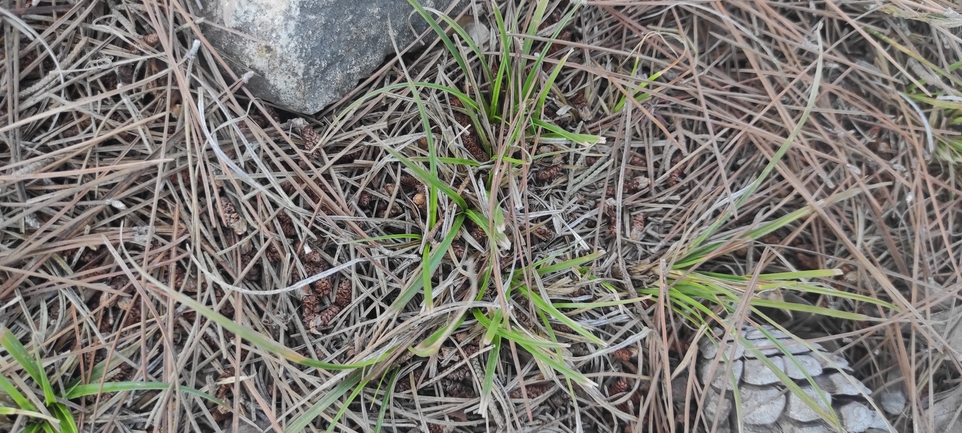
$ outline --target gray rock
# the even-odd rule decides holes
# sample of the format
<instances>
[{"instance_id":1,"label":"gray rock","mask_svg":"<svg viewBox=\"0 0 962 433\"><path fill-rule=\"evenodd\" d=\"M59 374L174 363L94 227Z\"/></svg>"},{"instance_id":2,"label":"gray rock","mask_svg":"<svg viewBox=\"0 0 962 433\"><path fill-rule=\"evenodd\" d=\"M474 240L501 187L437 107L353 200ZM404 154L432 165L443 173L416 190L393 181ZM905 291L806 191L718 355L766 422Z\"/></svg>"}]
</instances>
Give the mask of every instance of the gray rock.
<instances>
[{"instance_id":1,"label":"gray rock","mask_svg":"<svg viewBox=\"0 0 962 433\"><path fill-rule=\"evenodd\" d=\"M319 111L355 88L359 80L366 78L390 55L394 54L389 21L399 50L411 43L428 26L407 0L201 0L202 14L209 22L202 28L205 36L238 76L250 71L255 73L246 85L254 95L292 111L309 114ZM422 5L443 10L450 4L450 0L421 0Z\"/></svg>"}]
</instances>

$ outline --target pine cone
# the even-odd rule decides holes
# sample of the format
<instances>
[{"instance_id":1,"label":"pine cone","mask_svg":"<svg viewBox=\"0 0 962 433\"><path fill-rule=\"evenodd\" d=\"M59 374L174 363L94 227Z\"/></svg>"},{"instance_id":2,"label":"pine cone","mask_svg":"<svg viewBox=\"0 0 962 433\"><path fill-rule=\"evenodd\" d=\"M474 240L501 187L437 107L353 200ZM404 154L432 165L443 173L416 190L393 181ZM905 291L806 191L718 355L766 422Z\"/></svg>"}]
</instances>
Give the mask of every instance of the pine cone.
<instances>
[{"instance_id":1,"label":"pine cone","mask_svg":"<svg viewBox=\"0 0 962 433\"><path fill-rule=\"evenodd\" d=\"M827 400L847 433L881 433L891 431L882 416L863 397L871 392L863 383L851 376L848 362L837 355L829 354L819 344L811 344L819 353L813 352L792 337L765 324L762 328L793 357L787 356L760 330L746 326L740 335L758 350L753 351L739 342L733 352L734 336L728 336L720 363L713 362L719 349L718 338L705 337L700 343L700 356L698 366L698 378L705 387L705 397L702 410L709 427L719 416L717 432L834 433L838 430L827 422L804 401L784 385L780 379L757 354L762 354L811 398L825 409ZM736 400L731 389L732 377L740 394L741 411L732 410ZM739 414L744 425L743 429L739 429ZM819 388L812 388L808 376Z\"/></svg>"}]
</instances>

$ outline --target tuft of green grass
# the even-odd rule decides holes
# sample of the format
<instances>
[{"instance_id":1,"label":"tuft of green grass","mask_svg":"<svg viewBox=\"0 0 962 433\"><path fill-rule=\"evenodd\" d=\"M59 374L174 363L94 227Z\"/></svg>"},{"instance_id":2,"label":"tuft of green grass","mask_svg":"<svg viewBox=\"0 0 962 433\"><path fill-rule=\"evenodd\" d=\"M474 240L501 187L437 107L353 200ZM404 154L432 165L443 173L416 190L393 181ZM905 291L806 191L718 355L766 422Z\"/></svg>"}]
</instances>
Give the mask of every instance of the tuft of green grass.
<instances>
[{"instance_id":1,"label":"tuft of green grass","mask_svg":"<svg viewBox=\"0 0 962 433\"><path fill-rule=\"evenodd\" d=\"M747 187L734 193L719 217L696 235L687 237L672 246L662 262L638 264L629 270L633 279L644 281L664 281L655 287L643 286L636 289L639 295L648 296L657 301L662 299L679 316L692 325L703 328L714 322L722 324L740 321L749 314L753 314L784 330L778 323L764 314L762 307L788 312L802 312L847 320L874 320L866 315L788 301L781 295L781 291L790 290L804 293L824 295L877 305L894 312L899 310L894 305L871 297L835 290L813 281L840 275L842 271L835 269L786 272L770 274L735 275L699 270L702 266L714 259L750 245L760 237L791 225L825 207L853 197L862 191L858 188L846 191L801 208L777 219L739 230L733 234L719 235L720 230L755 193L792 146L815 107L822 75L823 57L819 54L807 102L800 119L761 172ZM772 368L787 387L817 413L834 426L840 425L838 417L805 393L793 380ZM736 408L742 405L736 392L734 404ZM809 377L809 382L818 389L813 379ZM767 334L772 343L780 344ZM788 351L782 351L791 358ZM768 364L767 358L761 357Z\"/></svg>"},{"instance_id":2,"label":"tuft of green grass","mask_svg":"<svg viewBox=\"0 0 962 433\"><path fill-rule=\"evenodd\" d=\"M34 419L26 424L25 432L79 432L78 427L74 417L65 401L103 393L130 392L150 390L166 390L171 388L171 384L159 382L134 382L128 381L84 384L77 380L72 381L60 390L55 390L38 351L33 354L19 341L11 330L4 325L0 325L0 344L7 353L1 358L6 376L0 374L0 391L16 404L17 408L0 407L0 414L25 416ZM208 394L186 386L177 386L178 390L226 407L225 403ZM91 380L98 381L105 370L103 361L95 370ZM28 386L27 377L42 391L42 398L33 395L34 387ZM26 373L26 377L17 376L18 370Z\"/></svg>"},{"instance_id":3,"label":"tuft of green grass","mask_svg":"<svg viewBox=\"0 0 962 433\"><path fill-rule=\"evenodd\" d=\"M488 173L488 197L498 197L500 193L500 175L520 175L516 167L532 163L510 157L512 150L532 137L558 137L586 146L604 142L604 137L569 132L546 119L543 112L547 98L567 60L566 55L542 78L544 60L552 42L547 43L536 53L534 41L549 5L547 0L537 1L526 23L506 19L498 8L492 8L498 37L498 56L491 57L484 52L457 21L437 11L425 8L415 0L409 0L412 6L431 27L467 78L466 94L452 88L419 82L409 82L407 86L414 98L428 142L428 157L417 160L409 159L392 149L385 149L432 190L448 197L461 212L440 244L433 246L425 245L422 269L392 305L392 310L400 311L419 293L423 294L424 308L430 311L432 299L430 281L466 217L483 229L490 242L489 257L498 257L501 249L508 244L505 229L504 210L481 200L471 203L437 178L437 165L460 162L441 158L437 154L428 114L418 94L422 88L440 91L461 102L466 115L471 119L485 149L494 160L493 167ZM495 371L493 361L497 359L505 342L525 349L537 359L538 364L555 370L542 372L549 377L556 372L577 383L588 385L590 381L577 371L571 368L558 350L563 346L554 338L550 341L510 328L511 313L501 309L484 310L471 309L471 316L486 329L482 343L491 346L482 382L482 402L490 401ZM520 283L523 272L564 272L576 268L584 261L577 259L549 266L545 262L515 271L501 301L507 303L512 293L527 297L532 303L539 317L550 318L565 324L591 341L602 342L553 306L550 302ZM412 349L420 356L430 356L456 327L446 326ZM487 267L481 272L478 299L496 282L494 260L490 260ZM572 19L578 8L575 4L562 17L551 38L556 38L561 29ZM502 143L489 132L506 129ZM466 318L459 314L452 318L451 325L462 323ZM452 28L451 36L441 27L442 23ZM429 205L429 219L435 210L433 200ZM514 42L517 37L521 38L520 45ZM590 261L599 256L590 254Z\"/></svg>"},{"instance_id":4,"label":"tuft of green grass","mask_svg":"<svg viewBox=\"0 0 962 433\"><path fill-rule=\"evenodd\" d=\"M923 124L930 153L935 160L948 164L953 174L962 167L962 139L947 128L936 128L932 126L941 124L952 126L962 125L962 97L958 96L962 88L962 80L955 73L962 65L962 61L957 61L943 68L930 61L921 53L900 43L875 29L865 27L866 31L907 57L907 65L898 65L906 74L905 90L898 93L909 105ZM927 22L936 22L949 19L936 14L921 14L909 18ZM885 12L897 16L904 12L897 8L892 8ZM928 115L917 103L921 104L930 109Z\"/></svg>"}]
</instances>

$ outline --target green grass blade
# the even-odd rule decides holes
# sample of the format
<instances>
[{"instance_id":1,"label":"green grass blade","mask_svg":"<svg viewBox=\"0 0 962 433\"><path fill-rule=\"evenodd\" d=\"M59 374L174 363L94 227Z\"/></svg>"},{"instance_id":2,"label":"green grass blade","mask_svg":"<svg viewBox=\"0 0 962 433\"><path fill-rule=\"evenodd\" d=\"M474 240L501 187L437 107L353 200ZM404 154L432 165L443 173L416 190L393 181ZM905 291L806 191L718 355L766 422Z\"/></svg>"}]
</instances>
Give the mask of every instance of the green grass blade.
<instances>
[{"instance_id":1,"label":"green grass blade","mask_svg":"<svg viewBox=\"0 0 962 433\"><path fill-rule=\"evenodd\" d=\"M39 384L44 393L45 399L45 403L49 406L57 403L57 397L52 387L48 377L43 369L42 361L38 352L35 355L36 366L40 372L39 377Z\"/></svg>"},{"instance_id":2,"label":"green grass blade","mask_svg":"<svg viewBox=\"0 0 962 433\"><path fill-rule=\"evenodd\" d=\"M415 102L421 121L421 126L425 133L425 137L427 141L428 159L429 171L433 179L438 179L438 166L436 146L435 147L434 136L431 132L430 118L419 94L413 83L409 83L409 89ZM427 210L427 228L433 228L437 217L438 201L437 187L434 184L428 183L427 193L428 197Z\"/></svg>"},{"instance_id":3,"label":"green grass blade","mask_svg":"<svg viewBox=\"0 0 962 433\"><path fill-rule=\"evenodd\" d=\"M375 364L381 359L371 359L360 363L350 364L335 364L318 361L304 356L264 335L242 325L210 309L190 298L177 292L168 291L164 293L184 304L206 318L216 323L225 329L240 336L254 345L264 350L275 354L288 360L302 365L331 370L349 370Z\"/></svg>"},{"instance_id":4,"label":"green grass blade","mask_svg":"<svg viewBox=\"0 0 962 433\"><path fill-rule=\"evenodd\" d=\"M498 338L498 331L503 330L505 317L501 309L493 310L493 316L490 321L486 326L487 329L482 338L482 344L489 344Z\"/></svg>"},{"instance_id":5,"label":"green grass blade","mask_svg":"<svg viewBox=\"0 0 962 433\"><path fill-rule=\"evenodd\" d=\"M739 238L755 240L780 229L798 220L814 213L817 208L822 208L833 205L841 201L855 197L864 190L858 188L853 188L819 201L812 205L807 205L772 221L761 224L757 228L747 231ZM675 270L686 269L694 264L704 260L706 256L732 239L728 238L697 247L678 260L671 268ZM866 190L872 190L887 185L883 183L868 186Z\"/></svg>"},{"instance_id":6,"label":"green grass blade","mask_svg":"<svg viewBox=\"0 0 962 433\"><path fill-rule=\"evenodd\" d=\"M430 276L436 272L449 248L464 222L465 215L462 213L457 215L449 231L427 261L428 268L424 269L422 264L421 274L426 273ZM413 281L411 285L403 291L389 308L389 312L396 313L401 311L422 288L424 284L423 275L418 275Z\"/></svg>"},{"instance_id":7,"label":"green grass blade","mask_svg":"<svg viewBox=\"0 0 962 433\"><path fill-rule=\"evenodd\" d=\"M16 403L22 410L32 412L36 411L37 409L29 400L29 399L18 390L13 383L8 380L4 375L0 375L0 389Z\"/></svg>"},{"instance_id":8,"label":"green grass blade","mask_svg":"<svg viewBox=\"0 0 962 433\"><path fill-rule=\"evenodd\" d=\"M373 242L377 242L387 240L414 240L419 241L422 239L422 235L418 234L402 233L400 234L396 234L380 236L365 238L344 242L344 244L351 244Z\"/></svg>"},{"instance_id":9,"label":"green grass blade","mask_svg":"<svg viewBox=\"0 0 962 433\"><path fill-rule=\"evenodd\" d=\"M56 396L53 392L48 379L44 370L38 354L36 359L29 353L25 347L8 328L0 323L0 343L14 359L41 388L43 390L46 404L50 405L56 402Z\"/></svg>"},{"instance_id":10,"label":"green grass blade","mask_svg":"<svg viewBox=\"0 0 962 433\"><path fill-rule=\"evenodd\" d=\"M56 423L60 422L57 419L35 411L22 409L5 407L0 406L0 415L11 416L26 416L32 418L36 418L40 420L46 421L50 423Z\"/></svg>"},{"instance_id":11,"label":"green grass blade","mask_svg":"<svg viewBox=\"0 0 962 433\"><path fill-rule=\"evenodd\" d=\"M492 83L492 78L489 65L482 49L477 45L472 37L468 33L459 23L448 16L438 13L438 17L447 24L459 35L461 40L468 45L469 48L478 59L485 82ZM483 101L483 92L475 92L482 100L481 106L485 106L488 104ZM476 84L473 77L469 77L472 83L474 89ZM456 47L452 42L452 46L445 46L449 50ZM470 70L465 69L461 69L466 72ZM434 30L439 30L439 27ZM460 49L457 53L460 54ZM465 61L466 65L469 62Z\"/></svg>"},{"instance_id":12,"label":"green grass blade","mask_svg":"<svg viewBox=\"0 0 962 433\"><path fill-rule=\"evenodd\" d=\"M466 59L462 56L460 51L452 40L431 15L417 0L407 0L411 4L418 13L439 37L447 50L452 55L462 71L470 71ZM455 29L461 27L454 21L448 23L453 25Z\"/></svg>"},{"instance_id":13,"label":"green grass blade","mask_svg":"<svg viewBox=\"0 0 962 433\"><path fill-rule=\"evenodd\" d=\"M808 100L799 120L793 127L791 132L756 179L742 191L740 196L735 199L735 203L726 210L707 230L697 237L691 245L692 248L697 248L707 239L713 235L735 212L739 208L750 198L754 196L754 192L757 190L787 152L801 132L815 106L820 90L824 59L821 38L818 38L819 54L816 61L816 70L813 76L813 80L809 94Z\"/></svg>"},{"instance_id":14,"label":"green grass blade","mask_svg":"<svg viewBox=\"0 0 962 433\"><path fill-rule=\"evenodd\" d=\"M537 35L539 26L544 20L544 16L549 2L546 0L538 0L526 30L526 35L533 36ZM522 55L530 55L534 40L531 38L525 38L522 48ZM543 49L547 50L547 46Z\"/></svg>"},{"instance_id":15,"label":"green grass blade","mask_svg":"<svg viewBox=\"0 0 962 433\"><path fill-rule=\"evenodd\" d=\"M482 165L482 164L476 161L462 158L446 157L436 157L436 160L447 165L460 165L474 167L478 167ZM427 157L412 157L411 160L417 162L428 162L429 158Z\"/></svg>"},{"instance_id":16,"label":"green grass blade","mask_svg":"<svg viewBox=\"0 0 962 433\"><path fill-rule=\"evenodd\" d=\"M430 312L433 310L433 290L431 282L434 270L430 272L421 272L422 279L421 280L423 288L423 294L425 311ZM424 247L422 254L422 263L429 263L431 256L431 246L428 242Z\"/></svg>"},{"instance_id":17,"label":"green grass blade","mask_svg":"<svg viewBox=\"0 0 962 433\"><path fill-rule=\"evenodd\" d=\"M775 301L758 298L752 298L751 303L752 307L770 308L788 311L795 311L846 320L863 321L872 320L872 317L862 314L845 312L840 310L797 303L779 301Z\"/></svg>"},{"instance_id":18,"label":"green grass blade","mask_svg":"<svg viewBox=\"0 0 962 433\"><path fill-rule=\"evenodd\" d=\"M541 362L565 377L581 385L591 385L595 384L580 372L569 367L561 358L557 357L552 352L548 352L546 348L529 346L520 342L515 342L530 353Z\"/></svg>"},{"instance_id":19,"label":"green grass blade","mask_svg":"<svg viewBox=\"0 0 962 433\"><path fill-rule=\"evenodd\" d=\"M550 91L568 59L572 51L570 51L564 55L554 67L548 78L543 85L535 101L535 106L534 119L541 119L545 102Z\"/></svg>"},{"instance_id":20,"label":"green grass blade","mask_svg":"<svg viewBox=\"0 0 962 433\"><path fill-rule=\"evenodd\" d=\"M325 136L329 135L340 126L340 122L344 119L349 117L352 113L372 99L381 95L393 92L399 90L410 90L411 83L407 82L403 82L384 86L363 95L339 113L332 121L326 132ZM480 106L471 97L455 88L427 82L415 82L414 86L420 88L422 87L437 90L449 94L457 98L469 112L480 110Z\"/></svg>"},{"instance_id":21,"label":"green grass blade","mask_svg":"<svg viewBox=\"0 0 962 433\"><path fill-rule=\"evenodd\" d=\"M327 430L327 433L330 433L334 431L334 427L337 425L338 421L350 407L350 403L354 401L367 384L370 379L364 379L356 386L355 386L351 394L348 396L347 401L342 404L341 407L336 414Z\"/></svg>"},{"instance_id":22,"label":"green grass blade","mask_svg":"<svg viewBox=\"0 0 962 433\"><path fill-rule=\"evenodd\" d=\"M579 134L569 132L558 126L539 119L533 119L532 122L535 126L540 127L549 131L555 136L563 138L572 142L586 147L596 144L601 144L606 142L605 137L587 134Z\"/></svg>"},{"instance_id":23,"label":"green grass blade","mask_svg":"<svg viewBox=\"0 0 962 433\"><path fill-rule=\"evenodd\" d=\"M153 390L165 390L170 388L170 384L159 382L137 382L126 381L122 382L107 382L102 385L98 383L78 385L71 389L65 398L72 399L93 395L98 395L102 393L127 392ZM230 407L226 403L209 394L187 386L180 385L177 387L180 392L193 395L223 407Z\"/></svg>"},{"instance_id":24,"label":"green grass blade","mask_svg":"<svg viewBox=\"0 0 962 433\"><path fill-rule=\"evenodd\" d=\"M487 410L487 405L491 404L491 396L496 375L496 369L501 348L501 338L496 336L492 342L493 347L487 354L488 358L485 367L480 398L480 411L483 415Z\"/></svg>"},{"instance_id":25,"label":"green grass blade","mask_svg":"<svg viewBox=\"0 0 962 433\"><path fill-rule=\"evenodd\" d=\"M390 402L393 398L393 391L395 388L399 375L399 370L395 370L392 375L387 388L385 388L384 399L378 412L378 416L374 428L374 432L381 432L382 430L387 409L390 405Z\"/></svg>"},{"instance_id":26,"label":"green grass blade","mask_svg":"<svg viewBox=\"0 0 962 433\"><path fill-rule=\"evenodd\" d=\"M526 334L513 330L508 330L503 327L496 328L496 335L501 337L529 347L536 347L552 349L566 346L559 343L536 339ZM487 328L493 321L487 318L483 313L475 309L472 313L481 325ZM492 341L495 339L492 336Z\"/></svg>"},{"instance_id":27,"label":"green grass blade","mask_svg":"<svg viewBox=\"0 0 962 433\"><path fill-rule=\"evenodd\" d=\"M585 264L592 262L603 256L607 252L603 251L598 251L588 255L573 259L564 261L559 263L538 268L536 272L540 275L546 275L555 272L568 270L580 267Z\"/></svg>"},{"instance_id":28,"label":"green grass blade","mask_svg":"<svg viewBox=\"0 0 962 433\"><path fill-rule=\"evenodd\" d=\"M438 352L443 343L465 320L464 312L459 312L457 320L452 321L446 326L439 329L433 333L427 338L414 347L410 349L415 355L423 357L428 357Z\"/></svg>"},{"instance_id":29,"label":"green grass blade","mask_svg":"<svg viewBox=\"0 0 962 433\"><path fill-rule=\"evenodd\" d=\"M64 404L60 403L56 403L51 406L51 411L58 420L61 433L79 433L79 430L72 415Z\"/></svg>"},{"instance_id":30,"label":"green grass blade","mask_svg":"<svg viewBox=\"0 0 962 433\"><path fill-rule=\"evenodd\" d=\"M836 269L818 269L814 270L807 270L781 273L761 274L759 275L758 280L770 281L777 280L795 280L817 278L829 278L841 275L841 271Z\"/></svg>"},{"instance_id":31,"label":"green grass blade","mask_svg":"<svg viewBox=\"0 0 962 433\"><path fill-rule=\"evenodd\" d=\"M393 149L385 148L386 151L396 158L411 171L422 181L429 185L429 187L439 190L449 197L462 209L468 209L466 201L452 188L439 180L436 176L422 168Z\"/></svg>"},{"instance_id":32,"label":"green grass blade","mask_svg":"<svg viewBox=\"0 0 962 433\"><path fill-rule=\"evenodd\" d=\"M490 106L486 107L488 118L495 118L499 112L500 108L500 96L503 92L505 85L504 81L507 74L507 69L510 57L509 48L509 39L505 21L498 8L494 7L492 11L494 15L499 37L501 48L499 67L493 82L489 82L492 88L491 101ZM511 87L510 82L507 87Z\"/></svg>"},{"instance_id":33,"label":"green grass blade","mask_svg":"<svg viewBox=\"0 0 962 433\"><path fill-rule=\"evenodd\" d=\"M632 305L639 302L639 298L631 298L633 299L628 299L613 301L605 301L585 303L575 303L555 302L551 304L556 308L575 309L583 309L588 310L627 305Z\"/></svg>"},{"instance_id":34,"label":"green grass blade","mask_svg":"<svg viewBox=\"0 0 962 433\"><path fill-rule=\"evenodd\" d=\"M359 369L350 374L336 387L326 394L317 402L290 423L285 430L285 433L302 433L312 421L321 415L321 413L338 401L341 397L360 383L363 372Z\"/></svg>"},{"instance_id":35,"label":"green grass blade","mask_svg":"<svg viewBox=\"0 0 962 433\"><path fill-rule=\"evenodd\" d=\"M523 293L527 295L536 308L551 317L561 322L590 341L602 347L606 347L607 344L563 313L558 310L549 302L544 299L539 295L530 290L525 286L518 287Z\"/></svg>"},{"instance_id":36,"label":"green grass blade","mask_svg":"<svg viewBox=\"0 0 962 433\"><path fill-rule=\"evenodd\" d=\"M652 96L651 93L644 93L640 96L635 96L648 87L649 83L660 78L661 75L669 70L669 67L653 74L638 85L638 89L634 89L630 90L631 94L630 96L638 102L642 102L648 99ZM613 112L619 112L623 110L628 100L628 95L622 95L618 103L616 103L613 109ZM633 77L637 76L641 61L640 57L636 57L634 63L631 73L632 78Z\"/></svg>"}]
</instances>

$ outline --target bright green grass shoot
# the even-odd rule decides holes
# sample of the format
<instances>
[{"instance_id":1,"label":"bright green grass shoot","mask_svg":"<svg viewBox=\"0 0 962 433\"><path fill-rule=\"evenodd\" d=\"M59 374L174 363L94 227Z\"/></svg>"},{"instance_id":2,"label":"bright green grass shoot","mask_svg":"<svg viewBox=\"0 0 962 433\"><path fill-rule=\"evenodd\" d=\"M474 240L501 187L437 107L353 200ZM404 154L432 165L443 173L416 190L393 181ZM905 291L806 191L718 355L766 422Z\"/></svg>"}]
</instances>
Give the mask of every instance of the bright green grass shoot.
<instances>
[{"instance_id":1,"label":"bright green grass shoot","mask_svg":"<svg viewBox=\"0 0 962 433\"><path fill-rule=\"evenodd\" d=\"M42 391L43 399L31 398L23 393L33 392L31 388L18 389L17 384L25 385L27 382L22 378L11 379L0 375L0 391L16 404L17 408L0 408L0 414L26 416L36 420L27 423L25 432L79 432L78 426L68 407L60 400L71 400L86 396L99 395L106 393L152 390L167 390L171 388L171 384L155 382L113 382L84 384L74 381L58 392L51 383L38 352L34 355L18 340L12 331L0 324L0 344L10 357L3 360L5 364L12 359ZM226 407L225 403L206 393L184 386L177 386L177 390ZM106 369L102 361L95 370L94 380L99 379L98 372L102 373ZM8 374L16 374L16 369L10 369ZM42 403L40 408L32 402Z\"/></svg>"},{"instance_id":2,"label":"bright green grass shoot","mask_svg":"<svg viewBox=\"0 0 962 433\"><path fill-rule=\"evenodd\" d=\"M962 65L962 60L949 65L944 69L928 60L915 50L898 43L893 39L871 28L865 28L868 32L917 62L924 69L907 67L911 81L906 84L905 91L900 94L909 101L913 109L921 111L913 102L918 102L937 110L931 118L919 112L920 120L926 123L926 134L933 157L950 165L950 174L956 174L958 169L962 169L962 140L929 126L928 122L939 119L951 125L962 125L962 101L956 96L962 88L962 81L955 73ZM927 78L949 81L953 94L946 94L946 88L927 81ZM930 89L925 85L929 85L935 89Z\"/></svg>"},{"instance_id":3,"label":"bright green grass shoot","mask_svg":"<svg viewBox=\"0 0 962 433\"><path fill-rule=\"evenodd\" d=\"M721 216L687 244L680 243L673 246L665 263L641 264L632 269L633 277L651 281L657 276L664 278L665 287L642 287L637 290L639 294L656 299L666 297L667 304L678 315L696 326L707 326L710 321L727 323L710 305L716 305L729 320L745 311L742 306L747 303L748 311L784 330L760 309L767 308L789 312L802 312L849 320L872 320L869 316L783 300L778 291L787 290L824 295L877 305L894 312L898 310L894 305L870 297L836 290L808 281L838 275L839 271L834 269L749 275L734 275L702 271L697 269L706 262L740 248L750 246L752 242L765 235L792 224L822 208L853 197L861 191L855 189L837 194L776 219L751 228L738 231L735 235L718 236L719 231L754 194L793 144L815 106L820 87L824 59L820 53L806 106L798 123L782 143L773 157L755 180L743 190L737 192ZM837 416L806 393L780 370L770 365L771 370L776 373L784 384L810 407L832 425L840 425ZM734 406L740 409L739 397L736 392ZM791 355L784 347L778 346L784 354ZM767 335L773 343L779 344L771 335ZM766 357L760 357L767 364L772 364ZM749 350L759 352L745 342Z\"/></svg>"}]
</instances>

